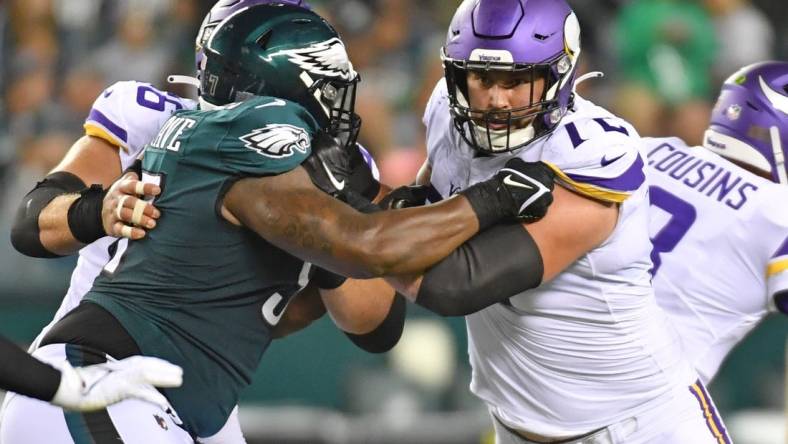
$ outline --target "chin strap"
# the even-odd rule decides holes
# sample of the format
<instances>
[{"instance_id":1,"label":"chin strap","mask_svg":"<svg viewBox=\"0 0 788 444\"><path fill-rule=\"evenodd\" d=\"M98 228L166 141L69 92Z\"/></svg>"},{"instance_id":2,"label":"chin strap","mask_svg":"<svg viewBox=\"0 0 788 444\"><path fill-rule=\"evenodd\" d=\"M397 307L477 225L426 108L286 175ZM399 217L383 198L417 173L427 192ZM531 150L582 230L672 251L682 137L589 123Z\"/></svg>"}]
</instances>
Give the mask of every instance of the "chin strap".
<instances>
[{"instance_id":1,"label":"chin strap","mask_svg":"<svg viewBox=\"0 0 788 444\"><path fill-rule=\"evenodd\" d=\"M199 80L195 77L180 75L169 75L167 79L168 83L175 84L184 84L193 86L199 89L200 85Z\"/></svg>"},{"instance_id":2,"label":"chin strap","mask_svg":"<svg viewBox=\"0 0 788 444\"><path fill-rule=\"evenodd\" d=\"M600 78L604 77L604 73L600 71L593 71L582 75L578 77L575 81L573 88L573 93L576 93L577 87L580 83L593 78Z\"/></svg>"}]
</instances>

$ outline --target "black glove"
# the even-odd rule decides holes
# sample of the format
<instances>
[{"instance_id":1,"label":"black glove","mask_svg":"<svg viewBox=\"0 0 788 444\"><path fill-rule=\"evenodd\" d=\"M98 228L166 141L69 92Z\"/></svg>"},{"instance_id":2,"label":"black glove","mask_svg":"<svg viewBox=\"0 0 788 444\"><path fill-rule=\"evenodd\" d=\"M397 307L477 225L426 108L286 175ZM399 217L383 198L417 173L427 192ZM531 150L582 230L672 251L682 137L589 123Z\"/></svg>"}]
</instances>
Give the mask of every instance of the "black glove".
<instances>
[{"instance_id":1,"label":"black glove","mask_svg":"<svg viewBox=\"0 0 788 444\"><path fill-rule=\"evenodd\" d=\"M385 209L397 209L421 206L425 204L427 199L428 187L421 185L414 185L410 186L402 186L393 190L379 202L379 206Z\"/></svg>"},{"instance_id":2,"label":"black glove","mask_svg":"<svg viewBox=\"0 0 788 444\"><path fill-rule=\"evenodd\" d=\"M369 200L374 199L378 193L380 185L373 177L369 166L366 162L357 144L349 148L345 148L332 137L324 132L320 132L314 139L312 143L312 153L303 163L314 184L326 193L344 200L341 196L350 189Z\"/></svg>"},{"instance_id":3,"label":"black glove","mask_svg":"<svg viewBox=\"0 0 788 444\"><path fill-rule=\"evenodd\" d=\"M326 133L321 131L312 141L312 154L301 164L307 171L313 183L320 189L330 195L340 198L349 186L348 182L352 171L351 164L351 157L349 151L342 146L332 137Z\"/></svg>"},{"instance_id":4,"label":"black glove","mask_svg":"<svg viewBox=\"0 0 788 444\"><path fill-rule=\"evenodd\" d=\"M349 184L351 189L357 192L368 200L373 201L377 196L380 189L380 183L374 177L370 166L362 153L362 147L357 143L350 148L350 156L351 174L349 178Z\"/></svg>"},{"instance_id":5,"label":"black glove","mask_svg":"<svg viewBox=\"0 0 788 444\"><path fill-rule=\"evenodd\" d=\"M468 199L477 215L482 230L501 220L513 220L523 222L532 222L541 219L546 213L553 200L552 191L554 187L554 172L542 162L529 163L519 158L513 158L506 163L503 169L490 179L476 184L460 192Z\"/></svg>"}]
</instances>

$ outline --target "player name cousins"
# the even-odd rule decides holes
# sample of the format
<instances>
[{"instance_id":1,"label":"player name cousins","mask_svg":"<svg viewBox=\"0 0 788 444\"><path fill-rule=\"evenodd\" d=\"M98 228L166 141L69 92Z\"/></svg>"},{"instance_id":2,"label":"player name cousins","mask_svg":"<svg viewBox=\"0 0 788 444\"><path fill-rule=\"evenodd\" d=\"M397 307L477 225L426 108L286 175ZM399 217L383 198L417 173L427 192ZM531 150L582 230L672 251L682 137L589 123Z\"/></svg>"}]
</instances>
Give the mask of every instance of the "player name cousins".
<instances>
[{"instance_id":1,"label":"player name cousins","mask_svg":"<svg viewBox=\"0 0 788 444\"><path fill-rule=\"evenodd\" d=\"M668 143L664 143L651 150L648 154L649 164L657 170L682 183L695 191L722 203L735 210L741 209L747 202L750 195L758 190L758 186L744 179L739 175L701 157L696 157L685 152L678 150Z\"/></svg>"}]
</instances>

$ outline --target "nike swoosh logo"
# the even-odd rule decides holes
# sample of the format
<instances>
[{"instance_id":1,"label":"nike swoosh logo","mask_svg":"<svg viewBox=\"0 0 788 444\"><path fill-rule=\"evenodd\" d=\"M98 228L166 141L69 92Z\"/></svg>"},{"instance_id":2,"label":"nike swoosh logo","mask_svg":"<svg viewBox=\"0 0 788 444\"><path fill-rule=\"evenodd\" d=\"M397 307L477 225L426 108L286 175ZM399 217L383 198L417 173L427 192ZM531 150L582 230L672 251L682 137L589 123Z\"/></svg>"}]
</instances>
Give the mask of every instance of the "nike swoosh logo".
<instances>
[{"instance_id":1,"label":"nike swoosh logo","mask_svg":"<svg viewBox=\"0 0 788 444\"><path fill-rule=\"evenodd\" d=\"M345 185L345 181L344 180L340 181L337 180L331 171L325 163L325 162L321 161L321 163L329 179L332 184L338 191L342 191L343 190Z\"/></svg>"},{"instance_id":2,"label":"nike swoosh logo","mask_svg":"<svg viewBox=\"0 0 788 444\"><path fill-rule=\"evenodd\" d=\"M508 175L503 179L503 183L510 186L518 187L526 189L533 189L533 187L523 183L512 180L512 174Z\"/></svg>"},{"instance_id":3,"label":"nike swoosh logo","mask_svg":"<svg viewBox=\"0 0 788 444\"><path fill-rule=\"evenodd\" d=\"M113 94L114 90L112 89L108 89L110 90L105 91L103 95L104 98L108 98L109 96Z\"/></svg>"},{"instance_id":4,"label":"nike swoosh logo","mask_svg":"<svg viewBox=\"0 0 788 444\"><path fill-rule=\"evenodd\" d=\"M285 106L286 102L283 100L279 99L275 99L274 101L264 104L256 106L255 109L258 109L271 106Z\"/></svg>"},{"instance_id":5,"label":"nike swoosh logo","mask_svg":"<svg viewBox=\"0 0 788 444\"><path fill-rule=\"evenodd\" d=\"M604 167L613 163L627 154L625 153L611 159L607 159L604 155L601 161L601 166Z\"/></svg>"}]
</instances>

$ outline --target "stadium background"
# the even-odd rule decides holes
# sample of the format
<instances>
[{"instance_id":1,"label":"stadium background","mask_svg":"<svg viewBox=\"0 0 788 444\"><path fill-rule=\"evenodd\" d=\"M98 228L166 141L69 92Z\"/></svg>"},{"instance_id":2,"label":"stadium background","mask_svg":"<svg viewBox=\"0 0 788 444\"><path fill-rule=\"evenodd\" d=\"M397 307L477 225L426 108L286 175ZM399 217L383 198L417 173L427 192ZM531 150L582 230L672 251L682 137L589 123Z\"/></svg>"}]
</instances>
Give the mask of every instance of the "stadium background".
<instances>
[{"instance_id":1,"label":"stadium background","mask_svg":"<svg viewBox=\"0 0 788 444\"><path fill-rule=\"evenodd\" d=\"M9 224L21 197L58 162L72 142L81 135L81 125L94 99L104 87L121 79L147 81L181 95L194 96L194 91L164 83L165 75L193 73L193 40L201 19L213 3L209 0L0 0L0 282L0 333L26 345L53 314L66 289L75 259L33 260L15 253L8 240ZM411 305L404 339L392 353L382 356L367 355L355 348L325 318L306 330L274 343L266 355L253 385L242 398L241 418L250 443L267 442L351 442L476 443L491 439L485 408L466 390L469 379L463 319L439 319ZM608 76L582 84L581 93L632 121L643 135L677 135L699 144L715 93L724 78L739 66L762 59L788 59L788 8L784 0L571 0L583 27L582 71L601 70ZM361 141L372 150L381 168L383 180L393 186L409 182L425 156L420 116L434 83L442 74L437 53L458 0L312 0L312 4L340 30L363 81L357 109L364 119ZM783 318L768 319L732 356L710 388L738 443L784 443L785 343L788 325Z\"/></svg>"}]
</instances>

